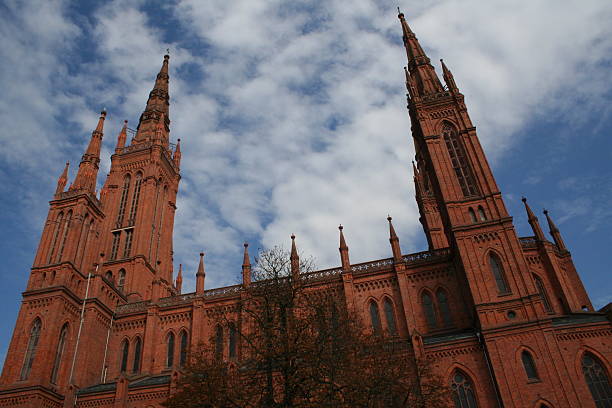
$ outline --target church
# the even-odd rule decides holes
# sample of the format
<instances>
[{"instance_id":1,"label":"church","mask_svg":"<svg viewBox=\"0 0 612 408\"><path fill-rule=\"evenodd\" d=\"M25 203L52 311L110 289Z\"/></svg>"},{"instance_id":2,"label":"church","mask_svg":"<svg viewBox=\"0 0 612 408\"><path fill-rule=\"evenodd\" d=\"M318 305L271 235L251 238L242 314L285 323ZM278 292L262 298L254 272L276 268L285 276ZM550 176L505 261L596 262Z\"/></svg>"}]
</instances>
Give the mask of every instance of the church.
<instances>
[{"instance_id":1,"label":"church","mask_svg":"<svg viewBox=\"0 0 612 408\"><path fill-rule=\"evenodd\" d=\"M412 137L416 153L413 166L416 199L429 248L423 252L404 254L389 216L389 257L351 265L349 247L339 229L339 267L309 273L314 284L338 289L350 308L364 321L405 343L412 361L431 361L436 374L449 386L455 408L612 408L612 312L594 309L558 228L545 210L544 214L552 242L524 198L522 202L534 235L519 238L480 143L461 92L449 68L441 61L442 81L401 12L399 16L407 59L405 74ZM68 166L60 175L32 266L0 380L0 407L72 407L157 408L175 389L190 349L211 338L215 329L211 310L238 302L245 287L251 284L251 266L248 245L244 244L243 281L235 286L206 289L204 256L201 254L194 293L182 293L183 270L173 273L173 226L180 179L181 141L170 142L169 56L165 55L135 132L125 125L117 137L110 170L100 191L96 191L106 112L101 113L75 177L68 186ZM240 344L224 343L223 358L240 358ZM230 338L230 328L223 328L222 338Z\"/></svg>"}]
</instances>

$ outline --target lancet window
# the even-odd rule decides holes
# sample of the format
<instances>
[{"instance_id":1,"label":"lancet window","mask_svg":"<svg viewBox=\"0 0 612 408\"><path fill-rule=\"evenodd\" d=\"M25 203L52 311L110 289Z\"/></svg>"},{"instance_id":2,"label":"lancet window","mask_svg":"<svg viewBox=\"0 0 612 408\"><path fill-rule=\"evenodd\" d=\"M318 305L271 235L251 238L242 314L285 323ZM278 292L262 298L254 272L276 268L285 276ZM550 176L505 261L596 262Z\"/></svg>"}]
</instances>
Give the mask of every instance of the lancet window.
<instances>
[{"instance_id":1,"label":"lancet window","mask_svg":"<svg viewBox=\"0 0 612 408\"><path fill-rule=\"evenodd\" d=\"M479 206L478 209L478 214L480 221L486 221L487 219L486 215L482 206Z\"/></svg>"},{"instance_id":2,"label":"lancet window","mask_svg":"<svg viewBox=\"0 0 612 408\"><path fill-rule=\"evenodd\" d=\"M125 213L125 209L128 197L131 178L129 174L127 174L124 179L124 183L122 189L117 219L117 227L121 227Z\"/></svg>"},{"instance_id":3,"label":"lancet window","mask_svg":"<svg viewBox=\"0 0 612 408\"><path fill-rule=\"evenodd\" d=\"M450 157L452 166L458 180L460 186L465 197L473 196L478 194L474 178L463 146L459 138L458 133L455 127L449 123L445 123L442 130L442 134L446 144Z\"/></svg>"},{"instance_id":4,"label":"lancet window","mask_svg":"<svg viewBox=\"0 0 612 408\"><path fill-rule=\"evenodd\" d=\"M56 351L54 363L51 376L51 383L55 384L56 383L63 354L68 330L68 325L69 324L65 323L62 328L60 334Z\"/></svg>"},{"instance_id":5,"label":"lancet window","mask_svg":"<svg viewBox=\"0 0 612 408\"><path fill-rule=\"evenodd\" d=\"M138 172L136 176L130 211L129 220L129 225L134 225L138 207L141 188L142 180L142 173Z\"/></svg>"},{"instance_id":6,"label":"lancet window","mask_svg":"<svg viewBox=\"0 0 612 408\"><path fill-rule=\"evenodd\" d=\"M369 305L369 309L370 313L372 328L375 334L381 334L382 332L382 327L380 318L379 309L377 304L375 301L371 301Z\"/></svg>"},{"instance_id":7,"label":"lancet window","mask_svg":"<svg viewBox=\"0 0 612 408\"><path fill-rule=\"evenodd\" d=\"M40 334L42 322L38 317L34 322L30 331L30 336L29 338L25 355L24 363L22 367L20 378L22 380L26 380L29 376L36 355Z\"/></svg>"},{"instance_id":8,"label":"lancet window","mask_svg":"<svg viewBox=\"0 0 612 408\"><path fill-rule=\"evenodd\" d=\"M447 295L445 291L441 289L439 289L436 294L438 305L439 310L443 323L447 327L452 325L452 317L448 301Z\"/></svg>"},{"instance_id":9,"label":"lancet window","mask_svg":"<svg viewBox=\"0 0 612 408\"><path fill-rule=\"evenodd\" d=\"M237 341L237 333L236 328L234 323L230 323L229 328L229 358L232 359L236 357Z\"/></svg>"},{"instance_id":10,"label":"lancet window","mask_svg":"<svg viewBox=\"0 0 612 408\"><path fill-rule=\"evenodd\" d=\"M391 336L397 335L397 328L394 309L392 302L387 298L385 298L383 303L384 305L385 319L386 317L388 331Z\"/></svg>"},{"instance_id":11,"label":"lancet window","mask_svg":"<svg viewBox=\"0 0 612 408\"><path fill-rule=\"evenodd\" d=\"M179 365L180 367L184 367L187 361L188 336L186 331L184 330L183 330L180 335Z\"/></svg>"},{"instance_id":12,"label":"lancet window","mask_svg":"<svg viewBox=\"0 0 612 408\"><path fill-rule=\"evenodd\" d=\"M612 406L612 389L608 375L604 367L596 357L589 353L585 353L582 359L582 368L585 379L597 408L608 408Z\"/></svg>"},{"instance_id":13,"label":"lancet window","mask_svg":"<svg viewBox=\"0 0 612 408\"><path fill-rule=\"evenodd\" d=\"M123 258L126 258L130 256L132 243L134 229L128 229L126 230L125 231L126 235L125 236L125 241L123 254Z\"/></svg>"},{"instance_id":14,"label":"lancet window","mask_svg":"<svg viewBox=\"0 0 612 408\"><path fill-rule=\"evenodd\" d=\"M540 295L544 304L544 306L547 312L551 313L553 310L550 302L543 282L541 278L537 275L533 274L534 279L538 292Z\"/></svg>"},{"instance_id":15,"label":"lancet window","mask_svg":"<svg viewBox=\"0 0 612 408\"><path fill-rule=\"evenodd\" d=\"M132 371L133 373L137 373L140 372L141 361L142 347L142 341L140 337L137 337L135 341L134 342L134 355Z\"/></svg>"},{"instance_id":16,"label":"lancet window","mask_svg":"<svg viewBox=\"0 0 612 408\"><path fill-rule=\"evenodd\" d=\"M125 340L122 342L121 353L121 359L120 372L123 372L122 373L127 371L128 362L129 348L129 343L127 339L123 339Z\"/></svg>"},{"instance_id":17,"label":"lancet window","mask_svg":"<svg viewBox=\"0 0 612 408\"><path fill-rule=\"evenodd\" d=\"M53 259L53 257L57 243L57 240L63 225L62 223L64 214L60 212L56 219L55 224L55 229L53 235L52 243L50 249L47 263L51 263Z\"/></svg>"},{"instance_id":18,"label":"lancet window","mask_svg":"<svg viewBox=\"0 0 612 408\"><path fill-rule=\"evenodd\" d=\"M437 322L435 310L432 298L429 293L425 292L422 295L422 301L423 309L427 323L427 324L431 330L437 327Z\"/></svg>"},{"instance_id":19,"label":"lancet window","mask_svg":"<svg viewBox=\"0 0 612 408\"><path fill-rule=\"evenodd\" d=\"M521 358L528 380L538 380L539 378L536 367L535 363L532 356L529 352L525 350L521 354Z\"/></svg>"},{"instance_id":20,"label":"lancet window","mask_svg":"<svg viewBox=\"0 0 612 408\"><path fill-rule=\"evenodd\" d=\"M125 280L126 272L123 268L119 270L118 276L118 280L117 285L118 289L122 290L125 284Z\"/></svg>"},{"instance_id":21,"label":"lancet window","mask_svg":"<svg viewBox=\"0 0 612 408\"><path fill-rule=\"evenodd\" d=\"M215 339L215 352L218 359L221 359L223 354L223 329L219 324L216 328Z\"/></svg>"},{"instance_id":22,"label":"lancet window","mask_svg":"<svg viewBox=\"0 0 612 408\"><path fill-rule=\"evenodd\" d=\"M497 255L492 252L489 256L489 261L492 273L494 277L496 284L498 290L500 294L509 293L509 288L505 276L501 261Z\"/></svg>"},{"instance_id":23,"label":"lancet window","mask_svg":"<svg viewBox=\"0 0 612 408\"><path fill-rule=\"evenodd\" d=\"M456 408L476 408L478 407L472 382L467 375L457 369L454 374L451 380L451 387L453 400Z\"/></svg>"},{"instance_id":24,"label":"lancet window","mask_svg":"<svg viewBox=\"0 0 612 408\"><path fill-rule=\"evenodd\" d=\"M121 231L115 231L117 232L113 232L113 238L110 257L110 260L116 260L120 242Z\"/></svg>"},{"instance_id":25,"label":"lancet window","mask_svg":"<svg viewBox=\"0 0 612 408\"><path fill-rule=\"evenodd\" d=\"M478 221L476 215L475 210L474 212L473 208L469 208L468 211L470 218L470 219L472 223L476 223Z\"/></svg>"},{"instance_id":26,"label":"lancet window","mask_svg":"<svg viewBox=\"0 0 612 408\"><path fill-rule=\"evenodd\" d=\"M166 363L166 367L172 367L174 364L174 356L175 340L175 336L173 332L170 332L167 336L167 348Z\"/></svg>"},{"instance_id":27,"label":"lancet window","mask_svg":"<svg viewBox=\"0 0 612 408\"><path fill-rule=\"evenodd\" d=\"M60 262L62 257L65 246L68 233L70 226L72 215L72 210L69 210L66 216L64 223L61 241L58 252L56 262Z\"/></svg>"}]
</instances>

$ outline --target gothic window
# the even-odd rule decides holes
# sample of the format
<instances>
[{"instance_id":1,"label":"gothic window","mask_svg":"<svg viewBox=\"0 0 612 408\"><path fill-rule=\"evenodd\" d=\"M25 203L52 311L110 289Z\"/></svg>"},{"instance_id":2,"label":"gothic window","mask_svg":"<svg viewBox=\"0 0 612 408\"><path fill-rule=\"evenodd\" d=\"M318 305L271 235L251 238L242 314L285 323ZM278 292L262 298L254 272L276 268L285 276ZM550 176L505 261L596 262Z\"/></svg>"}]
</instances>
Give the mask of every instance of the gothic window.
<instances>
[{"instance_id":1,"label":"gothic window","mask_svg":"<svg viewBox=\"0 0 612 408\"><path fill-rule=\"evenodd\" d=\"M120 372L123 372L122 373L127 371L128 361L129 347L129 343L127 339L123 339L125 340L122 342L121 353L121 361Z\"/></svg>"},{"instance_id":2,"label":"gothic window","mask_svg":"<svg viewBox=\"0 0 612 408\"><path fill-rule=\"evenodd\" d=\"M431 296L425 291L422 295L422 303L425 316L429 328L433 329L437 327L437 321L435 313L434 305Z\"/></svg>"},{"instance_id":3,"label":"gothic window","mask_svg":"<svg viewBox=\"0 0 612 408\"><path fill-rule=\"evenodd\" d=\"M475 396L473 384L467 376L462 371L456 370L452 378L451 383L452 397L456 408L476 408L478 407Z\"/></svg>"},{"instance_id":4,"label":"gothic window","mask_svg":"<svg viewBox=\"0 0 612 408\"><path fill-rule=\"evenodd\" d=\"M131 178L129 174L127 174L124 179L124 183L122 189L119 207L118 211L117 224L117 228L121 227L123 221L127 199L128 197Z\"/></svg>"},{"instance_id":5,"label":"gothic window","mask_svg":"<svg viewBox=\"0 0 612 408\"><path fill-rule=\"evenodd\" d=\"M62 225L63 216L63 212L60 212L55 222L55 229L53 235L53 237L51 247L49 253L48 260L47 264L52 262L58 237L63 224Z\"/></svg>"},{"instance_id":6,"label":"gothic window","mask_svg":"<svg viewBox=\"0 0 612 408\"><path fill-rule=\"evenodd\" d=\"M118 247L119 249L120 237L121 231L115 231L117 232L113 232L113 238L112 245L111 249L110 260L115 260L117 257Z\"/></svg>"},{"instance_id":7,"label":"gothic window","mask_svg":"<svg viewBox=\"0 0 612 408\"><path fill-rule=\"evenodd\" d=\"M509 293L509 289L508 285L506 281L503 269L501 262L499 258L496 254L492 253L489 256L489 260L492 273L494 277L499 294Z\"/></svg>"},{"instance_id":8,"label":"gothic window","mask_svg":"<svg viewBox=\"0 0 612 408\"><path fill-rule=\"evenodd\" d=\"M125 240L124 250L123 254L123 258L126 258L130 256L132 243L133 233L133 229L128 229L124 232L126 233Z\"/></svg>"},{"instance_id":9,"label":"gothic window","mask_svg":"<svg viewBox=\"0 0 612 408\"><path fill-rule=\"evenodd\" d=\"M478 209L478 214L480 221L486 221L487 219L486 215L482 206L479 206Z\"/></svg>"},{"instance_id":10,"label":"gothic window","mask_svg":"<svg viewBox=\"0 0 612 408\"><path fill-rule=\"evenodd\" d=\"M452 325L452 317L450 309L448 302L448 298L446 293L443 289L439 289L436 294L439 310L444 325L448 327Z\"/></svg>"},{"instance_id":11,"label":"gothic window","mask_svg":"<svg viewBox=\"0 0 612 408\"><path fill-rule=\"evenodd\" d=\"M134 357L132 371L133 373L137 373L140 371L141 361L142 345L142 341L140 337L137 337L134 343Z\"/></svg>"},{"instance_id":12,"label":"gothic window","mask_svg":"<svg viewBox=\"0 0 612 408\"><path fill-rule=\"evenodd\" d=\"M222 358L223 350L223 330L221 326L217 324L216 328L215 339L215 352L218 359Z\"/></svg>"},{"instance_id":13,"label":"gothic window","mask_svg":"<svg viewBox=\"0 0 612 408\"><path fill-rule=\"evenodd\" d=\"M470 218L472 223L476 223L477 222L477 218L475 212L472 208L469 208L468 211Z\"/></svg>"},{"instance_id":14,"label":"gothic window","mask_svg":"<svg viewBox=\"0 0 612 408\"><path fill-rule=\"evenodd\" d=\"M138 207L142 180L142 173L138 172L136 176L134 188L131 205L129 220L130 225L134 225Z\"/></svg>"},{"instance_id":15,"label":"gothic window","mask_svg":"<svg viewBox=\"0 0 612 408\"><path fill-rule=\"evenodd\" d=\"M375 334L379 334L382 332L382 328L380 319L379 310L378 306L375 301L371 301L369 305L369 309L370 313L372 327Z\"/></svg>"},{"instance_id":16,"label":"gothic window","mask_svg":"<svg viewBox=\"0 0 612 408\"><path fill-rule=\"evenodd\" d=\"M388 330L389 334L393 336L397 334L397 329L395 317L394 308L392 302L388 298L384 298L384 307L385 317L387 322Z\"/></svg>"},{"instance_id":17,"label":"gothic window","mask_svg":"<svg viewBox=\"0 0 612 408\"><path fill-rule=\"evenodd\" d=\"M547 295L545 287L543 282L541 278L537 275L533 274L533 275L537 290L541 297L545 307L546 311L550 313L554 311L553 310L551 304Z\"/></svg>"},{"instance_id":18,"label":"gothic window","mask_svg":"<svg viewBox=\"0 0 612 408\"><path fill-rule=\"evenodd\" d=\"M63 325L61 330L57 347L55 357L54 363L51 376L51 383L55 384L56 383L63 354L67 335L68 327L67 323Z\"/></svg>"},{"instance_id":19,"label":"gothic window","mask_svg":"<svg viewBox=\"0 0 612 408\"><path fill-rule=\"evenodd\" d=\"M105 273L105 277L109 282L113 282L113 276L111 271L110 270Z\"/></svg>"},{"instance_id":20,"label":"gothic window","mask_svg":"<svg viewBox=\"0 0 612 408\"><path fill-rule=\"evenodd\" d=\"M117 289L123 290L124 285L125 283L125 279L126 273L124 269L123 268L119 270L117 287L119 288Z\"/></svg>"},{"instance_id":21,"label":"gothic window","mask_svg":"<svg viewBox=\"0 0 612 408\"><path fill-rule=\"evenodd\" d=\"M582 367L585 379L597 408L607 408L612 407L612 389L609 378L604 367L596 357L589 353L585 353L582 359Z\"/></svg>"},{"instance_id":22,"label":"gothic window","mask_svg":"<svg viewBox=\"0 0 612 408\"><path fill-rule=\"evenodd\" d=\"M40 319L38 317L34 322L32 326L30 331L30 335L27 346L25 356L24 363L21 371L20 380L26 380L30 373L34 360L36 353L40 335L41 327L42 324Z\"/></svg>"},{"instance_id":23,"label":"gothic window","mask_svg":"<svg viewBox=\"0 0 612 408\"><path fill-rule=\"evenodd\" d=\"M70 210L67 214L64 224L61 241L59 248L57 257L56 262L60 262L62 257L65 246L68 233L72 216L72 210Z\"/></svg>"},{"instance_id":24,"label":"gothic window","mask_svg":"<svg viewBox=\"0 0 612 408\"><path fill-rule=\"evenodd\" d=\"M186 331L184 330L183 330L180 335L180 346L179 361L179 365L180 367L184 367L187 361L188 336Z\"/></svg>"},{"instance_id":25,"label":"gothic window","mask_svg":"<svg viewBox=\"0 0 612 408\"><path fill-rule=\"evenodd\" d=\"M175 337L173 332L170 332L167 336L167 350L166 363L166 367L172 367L174 363L174 355Z\"/></svg>"},{"instance_id":26,"label":"gothic window","mask_svg":"<svg viewBox=\"0 0 612 408\"><path fill-rule=\"evenodd\" d=\"M82 267L85 257L86 257L88 245L90 240L91 232L93 231L94 225L94 220L92 219L88 224L86 228L85 236L83 240L82 239L83 244L83 248L81 252L80 262L80 266Z\"/></svg>"},{"instance_id":27,"label":"gothic window","mask_svg":"<svg viewBox=\"0 0 612 408\"><path fill-rule=\"evenodd\" d=\"M462 144L459 138L456 128L449 123L445 123L443 127L442 132L450 157L452 166L455 172L464 196L473 196L478 194L478 193L472 172Z\"/></svg>"},{"instance_id":28,"label":"gothic window","mask_svg":"<svg viewBox=\"0 0 612 408\"><path fill-rule=\"evenodd\" d=\"M539 378L536 367L535 363L532 356L529 352L525 350L521 354L521 358L528 380L538 380Z\"/></svg>"},{"instance_id":29,"label":"gothic window","mask_svg":"<svg viewBox=\"0 0 612 408\"><path fill-rule=\"evenodd\" d=\"M234 323L230 323L229 328L229 357L232 359L236 357L237 339L237 335L236 328Z\"/></svg>"}]
</instances>

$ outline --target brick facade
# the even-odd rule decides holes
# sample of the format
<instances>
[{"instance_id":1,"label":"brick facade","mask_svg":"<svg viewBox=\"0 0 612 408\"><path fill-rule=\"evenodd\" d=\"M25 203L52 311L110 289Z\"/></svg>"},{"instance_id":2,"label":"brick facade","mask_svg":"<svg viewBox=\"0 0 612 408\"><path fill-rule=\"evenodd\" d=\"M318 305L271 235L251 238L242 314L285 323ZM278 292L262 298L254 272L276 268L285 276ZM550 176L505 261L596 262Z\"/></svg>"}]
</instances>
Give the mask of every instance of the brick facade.
<instances>
[{"instance_id":1,"label":"brick facade","mask_svg":"<svg viewBox=\"0 0 612 408\"><path fill-rule=\"evenodd\" d=\"M350 264L349 249L340 230L340 267L311 273L311 279L341 294L350 310L369 323L371 308L378 307L383 330L388 330L394 318L398 339L408 347L410 359L431 359L436 372L456 389L468 390L458 407L597 407L583 373L597 371L601 392L609 398L612 349L610 313L595 312L557 227L546 213L554 243L548 241L525 199L525 208L535 236L518 238L452 72L442 63L443 85L401 12L399 16L407 56L406 83L415 152L414 179L421 220L429 245L429 251L404 255L389 217L391 257L360 264ZM135 132L125 125L119 135L109 174L98 196L95 191L106 112L102 113L73 183L66 192L67 170L60 176L33 265L0 380L0 407L157 407L172 392L178 378L182 351L212 337L215 310L237 303L251 276L246 245L242 285L206 290L203 255L198 272L196 293L181 294L182 271L173 279L172 238L176 196L180 179L180 142L171 145L168 82L169 56L165 58ZM169 365L168 344L173 337L173 354Z\"/></svg>"}]
</instances>

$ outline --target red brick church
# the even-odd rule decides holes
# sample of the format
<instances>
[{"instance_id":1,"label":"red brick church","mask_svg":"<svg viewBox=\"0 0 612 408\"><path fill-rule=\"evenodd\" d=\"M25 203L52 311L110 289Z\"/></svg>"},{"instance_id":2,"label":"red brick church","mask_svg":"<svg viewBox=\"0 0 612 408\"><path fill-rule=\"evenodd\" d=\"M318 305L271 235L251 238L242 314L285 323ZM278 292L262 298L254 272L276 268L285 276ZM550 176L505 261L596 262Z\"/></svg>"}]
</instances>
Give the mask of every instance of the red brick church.
<instances>
[{"instance_id":1,"label":"red brick church","mask_svg":"<svg viewBox=\"0 0 612 408\"><path fill-rule=\"evenodd\" d=\"M415 147L414 179L421 220L429 246L427 251L404 255L389 217L389 258L351 265L348 248L340 230L340 267L314 272L311 279L340 290L352 310L374 326L395 335L408 346L410 360L428 359L451 389L456 408L522 407L527 408L612 407L612 336L611 313L595 312L559 231L548 214L544 212L553 242L548 240L536 216L523 199L533 236L518 237L478 138L461 93L450 70L442 63L443 84L401 12L400 19L408 62L405 73L412 136ZM0 380L0 407L158 407L173 390L190 347L211 338L214 328L210 312L213 308L238 302L245 284L250 284L250 264L246 244L241 285L205 290L205 270L202 254L194 293L181 293L182 271L173 276L173 227L181 164L180 139L174 145L170 140L168 55L166 55L135 132L124 126L117 139L110 171L98 196L96 189L106 112L102 112L75 177L67 190L67 167L60 176L31 271ZM224 356L240 355L240 345L225 341ZM223 339L231 337L227 327Z\"/></svg>"}]
</instances>

